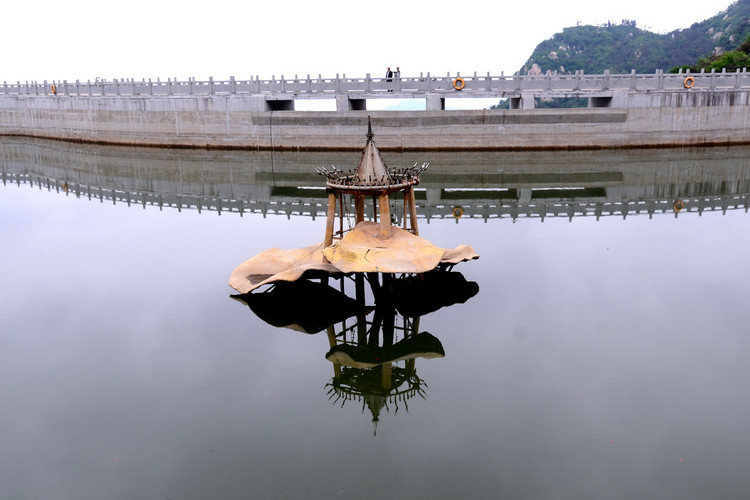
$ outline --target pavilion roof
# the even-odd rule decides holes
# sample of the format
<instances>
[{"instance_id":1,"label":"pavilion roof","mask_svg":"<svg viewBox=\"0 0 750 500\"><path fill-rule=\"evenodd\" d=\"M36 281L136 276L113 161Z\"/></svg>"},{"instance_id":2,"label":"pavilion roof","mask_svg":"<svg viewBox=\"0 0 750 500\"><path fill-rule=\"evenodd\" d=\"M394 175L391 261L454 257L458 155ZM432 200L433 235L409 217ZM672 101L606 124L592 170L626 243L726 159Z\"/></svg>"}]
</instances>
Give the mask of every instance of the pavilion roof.
<instances>
[{"instance_id":1,"label":"pavilion roof","mask_svg":"<svg viewBox=\"0 0 750 500\"><path fill-rule=\"evenodd\" d=\"M368 134L368 139L364 150L355 174L358 180L360 185L388 185L391 176L378 148L372 138L372 134Z\"/></svg>"},{"instance_id":2,"label":"pavilion roof","mask_svg":"<svg viewBox=\"0 0 750 500\"><path fill-rule=\"evenodd\" d=\"M357 168L354 172L350 170L346 173L334 167L330 169L319 167L316 171L327 178L327 188L340 192L347 192L361 194L373 192L384 193L396 192L418 184L420 173L427 168L428 164L426 163L419 167L416 165L395 170L387 167L373 139L372 127L368 119L368 126L367 141Z\"/></svg>"}]
</instances>

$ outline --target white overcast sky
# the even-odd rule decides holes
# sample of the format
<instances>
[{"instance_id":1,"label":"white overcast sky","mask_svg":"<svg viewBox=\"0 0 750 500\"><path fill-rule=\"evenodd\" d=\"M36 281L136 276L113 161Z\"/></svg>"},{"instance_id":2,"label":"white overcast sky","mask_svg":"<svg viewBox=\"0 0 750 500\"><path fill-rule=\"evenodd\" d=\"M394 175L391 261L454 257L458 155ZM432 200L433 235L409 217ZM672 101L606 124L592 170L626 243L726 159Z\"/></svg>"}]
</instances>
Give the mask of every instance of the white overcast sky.
<instances>
[{"instance_id":1,"label":"white overcast sky","mask_svg":"<svg viewBox=\"0 0 750 500\"><path fill-rule=\"evenodd\" d=\"M623 3L588 0L517 2L438 2L381 0L374 2L331 0L324 2L289 0L278 2L169 2L134 0L121 2L39 0L34 2L8 1L0 11L2 56L0 66L0 81L87 80L97 78L130 78L227 79L230 75L243 80L257 75L262 78L345 74L352 77L383 76L386 66L400 67L404 78L429 72L433 74L511 74L519 69L538 43L569 26L635 20L639 27L662 33L685 27L710 17L727 8L732 1L632 0Z\"/></svg>"}]
</instances>

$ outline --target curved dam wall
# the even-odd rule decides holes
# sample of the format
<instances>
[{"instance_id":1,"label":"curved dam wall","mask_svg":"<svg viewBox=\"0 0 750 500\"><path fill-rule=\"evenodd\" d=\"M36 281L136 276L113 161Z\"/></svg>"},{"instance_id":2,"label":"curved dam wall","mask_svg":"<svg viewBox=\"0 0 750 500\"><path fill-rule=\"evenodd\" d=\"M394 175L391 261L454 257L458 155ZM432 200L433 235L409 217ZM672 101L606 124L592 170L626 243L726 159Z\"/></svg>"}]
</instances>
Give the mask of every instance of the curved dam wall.
<instances>
[{"instance_id":1,"label":"curved dam wall","mask_svg":"<svg viewBox=\"0 0 750 500\"><path fill-rule=\"evenodd\" d=\"M361 150L370 115L378 147L383 150L422 151L626 148L750 144L750 90L677 90L656 92L621 91L602 98L591 98L593 103L606 106L572 109L550 109L383 111L354 110L320 111L268 110L266 97L252 94L146 96L0 95L0 135L35 137L89 143L189 148L314 151L319 150Z\"/></svg>"}]
</instances>

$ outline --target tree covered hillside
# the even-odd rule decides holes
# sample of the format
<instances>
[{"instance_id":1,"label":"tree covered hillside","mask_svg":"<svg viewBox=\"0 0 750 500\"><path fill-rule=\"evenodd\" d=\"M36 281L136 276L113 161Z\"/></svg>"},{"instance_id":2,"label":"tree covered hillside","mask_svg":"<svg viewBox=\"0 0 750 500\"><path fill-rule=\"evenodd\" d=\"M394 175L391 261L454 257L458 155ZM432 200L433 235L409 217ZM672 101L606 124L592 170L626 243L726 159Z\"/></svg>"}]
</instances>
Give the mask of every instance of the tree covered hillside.
<instances>
[{"instance_id":1,"label":"tree covered hillside","mask_svg":"<svg viewBox=\"0 0 750 500\"><path fill-rule=\"evenodd\" d=\"M586 73L602 73L606 70L615 73L629 73L632 69L639 73L651 73L658 69L669 70L674 67L692 65L701 58L720 55L735 49L750 36L750 0L739 0L725 10L706 20L695 23L688 28L676 30L666 34L657 34L638 28L634 21L624 20L619 24L608 23L600 26L579 26L566 28L538 45L520 72L524 74L551 71L567 74L582 70Z\"/></svg>"}]
</instances>

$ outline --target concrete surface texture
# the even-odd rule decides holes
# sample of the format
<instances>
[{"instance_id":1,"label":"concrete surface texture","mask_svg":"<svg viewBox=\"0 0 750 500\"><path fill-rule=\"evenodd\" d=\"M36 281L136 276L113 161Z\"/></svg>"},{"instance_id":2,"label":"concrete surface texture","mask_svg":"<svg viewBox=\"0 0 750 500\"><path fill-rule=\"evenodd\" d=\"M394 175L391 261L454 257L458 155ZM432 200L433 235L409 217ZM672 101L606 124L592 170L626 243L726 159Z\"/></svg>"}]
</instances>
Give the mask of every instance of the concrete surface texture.
<instances>
[{"instance_id":1,"label":"concrete surface texture","mask_svg":"<svg viewBox=\"0 0 750 500\"><path fill-rule=\"evenodd\" d=\"M402 78L390 83L380 79L305 79L239 82L137 82L129 81L46 84L18 84L0 86L0 135L36 137L90 143L175 147L263 150L360 150L370 115L378 147L383 150L427 151L619 148L738 144L750 143L750 77L744 71L735 73L627 75L542 75L518 77L462 76ZM492 97L509 100L509 110L444 110L446 97L467 99ZM369 99L424 98L427 108L422 111L386 111L366 110ZM589 99L587 108L561 109L534 109L535 98L583 97ZM295 102L302 99L335 98L336 111L295 111Z\"/></svg>"}]
</instances>

